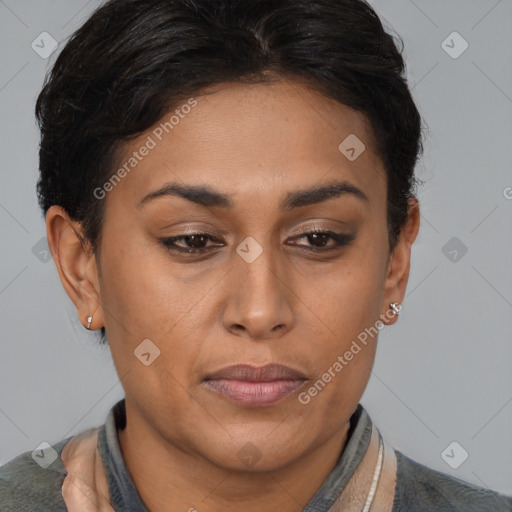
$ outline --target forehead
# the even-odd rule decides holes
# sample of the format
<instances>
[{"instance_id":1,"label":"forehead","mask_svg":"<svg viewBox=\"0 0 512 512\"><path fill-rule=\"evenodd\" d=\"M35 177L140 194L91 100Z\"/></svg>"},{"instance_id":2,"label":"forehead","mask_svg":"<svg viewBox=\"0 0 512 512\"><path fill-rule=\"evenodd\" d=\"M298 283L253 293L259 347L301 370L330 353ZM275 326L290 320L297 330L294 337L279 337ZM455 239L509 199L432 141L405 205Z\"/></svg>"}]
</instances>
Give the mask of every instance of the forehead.
<instances>
[{"instance_id":1,"label":"forehead","mask_svg":"<svg viewBox=\"0 0 512 512\"><path fill-rule=\"evenodd\" d=\"M374 151L373 135L366 116L296 82L280 81L253 85L231 83L212 86L190 100L177 105L149 130L125 147L118 164L125 165L142 146L150 147L143 157L139 156L130 171L111 195L121 195L135 205L144 195L168 182L209 185L228 194L256 191L282 196L282 192L341 179L348 180L371 197L385 194L385 175L382 162Z\"/></svg>"}]
</instances>

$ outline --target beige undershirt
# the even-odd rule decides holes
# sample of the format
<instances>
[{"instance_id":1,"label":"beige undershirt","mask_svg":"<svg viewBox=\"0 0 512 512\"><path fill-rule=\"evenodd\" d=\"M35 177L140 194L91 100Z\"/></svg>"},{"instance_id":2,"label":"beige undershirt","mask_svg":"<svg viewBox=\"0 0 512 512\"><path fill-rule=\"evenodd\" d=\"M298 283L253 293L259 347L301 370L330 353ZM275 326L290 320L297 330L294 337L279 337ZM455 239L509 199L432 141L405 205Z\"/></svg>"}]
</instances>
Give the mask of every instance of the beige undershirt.
<instances>
[{"instance_id":1,"label":"beige undershirt","mask_svg":"<svg viewBox=\"0 0 512 512\"><path fill-rule=\"evenodd\" d=\"M379 444L377 428L373 425L372 433L368 447L361 461L340 495L330 508L328 512L362 512L371 486L378 457ZM384 439L384 455L381 475L378 484L374 498L369 512L392 512L396 479L396 459L394 450Z\"/></svg>"}]
</instances>

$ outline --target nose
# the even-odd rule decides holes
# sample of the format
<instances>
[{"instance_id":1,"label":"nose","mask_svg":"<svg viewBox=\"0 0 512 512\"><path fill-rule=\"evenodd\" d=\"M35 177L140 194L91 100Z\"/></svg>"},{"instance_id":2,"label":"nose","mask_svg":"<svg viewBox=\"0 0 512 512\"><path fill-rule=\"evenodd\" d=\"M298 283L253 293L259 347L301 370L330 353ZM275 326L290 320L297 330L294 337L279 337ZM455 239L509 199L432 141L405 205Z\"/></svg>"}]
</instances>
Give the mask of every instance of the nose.
<instances>
[{"instance_id":1,"label":"nose","mask_svg":"<svg viewBox=\"0 0 512 512\"><path fill-rule=\"evenodd\" d=\"M222 316L224 327L230 332L239 336L256 340L267 340L281 337L293 327L294 320L293 303L294 297L291 279L277 255L272 253L272 249L266 249L253 261L247 260L235 251L233 255L233 267L227 278L227 289Z\"/></svg>"}]
</instances>

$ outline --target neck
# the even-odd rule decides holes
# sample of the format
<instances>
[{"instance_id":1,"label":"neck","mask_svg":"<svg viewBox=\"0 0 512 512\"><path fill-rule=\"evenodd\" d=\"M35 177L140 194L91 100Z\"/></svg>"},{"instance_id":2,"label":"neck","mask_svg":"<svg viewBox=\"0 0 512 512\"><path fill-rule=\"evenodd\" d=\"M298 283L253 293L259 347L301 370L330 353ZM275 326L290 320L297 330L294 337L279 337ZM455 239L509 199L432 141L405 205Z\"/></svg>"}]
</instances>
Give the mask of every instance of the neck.
<instances>
[{"instance_id":1,"label":"neck","mask_svg":"<svg viewBox=\"0 0 512 512\"><path fill-rule=\"evenodd\" d=\"M346 443L349 422L326 441L279 470L262 472L235 472L218 466L198 454L168 442L152 430L126 403L127 423L125 430L119 431L119 441L125 464L146 507L152 512L165 512L169 510L196 511L201 512L232 511L259 512L263 510L278 510L282 512L299 512L304 508L334 468Z\"/></svg>"}]
</instances>

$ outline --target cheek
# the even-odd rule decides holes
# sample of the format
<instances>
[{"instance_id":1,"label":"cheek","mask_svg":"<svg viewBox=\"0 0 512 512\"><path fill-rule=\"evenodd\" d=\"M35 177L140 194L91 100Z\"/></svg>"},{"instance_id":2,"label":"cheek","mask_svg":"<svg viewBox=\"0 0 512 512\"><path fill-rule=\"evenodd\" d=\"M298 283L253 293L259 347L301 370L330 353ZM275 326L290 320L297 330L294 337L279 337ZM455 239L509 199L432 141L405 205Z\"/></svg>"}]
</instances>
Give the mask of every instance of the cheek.
<instances>
[{"instance_id":1,"label":"cheek","mask_svg":"<svg viewBox=\"0 0 512 512\"><path fill-rule=\"evenodd\" d=\"M309 281L310 297L316 298L314 310L319 318L309 314L310 322L309 329L321 342L322 350L317 350L311 354L316 372L317 384L313 383L313 388L306 389L304 400L310 399L319 414L328 414L324 421L336 423L336 419L330 417L328 411L354 408L366 388L371 373L376 351L376 344L381 324L378 323L383 291L383 278L385 271L382 254L371 250L355 250L343 260L321 278Z\"/></svg>"},{"instance_id":2,"label":"cheek","mask_svg":"<svg viewBox=\"0 0 512 512\"><path fill-rule=\"evenodd\" d=\"M102 304L106 310L108 327L115 331L122 327L134 337L160 337L171 330L178 319L184 316L195 291L180 280L177 267L165 259L165 252L156 246L149 247L142 244L126 244L121 248L114 243L105 246L102 270Z\"/></svg>"},{"instance_id":3,"label":"cheek","mask_svg":"<svg viewBox=\"0 0 512 512\"><path fill-rule=\"evenodd\" d=\"M377 273L362 262L329 275L329 279L325 279L322 298L321 321L313 319L317 338L321 340L322 350L311 351L310 356L315 368L315 378L302 396L303 403L307 402L314 413L322 417L326 429L337 428L339 419L332 411L349 411L354 409L364 392L370 377L376 351L376 345L379 329L375 327L380 311L379 301L381 292Z\"/></svg>"},{"instance_id":4,"label":"cheek","mask_svg":"<svg viewBox=\"0 0 512 512\"><path fill-rule=\"evenodd\" d=\"M192 366L200 349L203 331L197 331L204 323L212 320L205 294L215 284L216 274L205 270L204 275L191 275L170 260L165 251L156 246L149 248L143 245L131 244L120 247L113 243L105 246L102 270L102 303L109 342L120 375L132 368L138 373L147 369L134 356L134 351L144 340L149 339L160 351L156 366L166 369L174 375L181 376ZM162 375L158 378L169 379L168 375ZM144 378L150 378L147 371Z\"/></svg>"},{"instance_id":5,"label":"cheek","mask_svg":"<svg viewBox=\"0 0 512 512\"><path fill-rule=\"evenodd\" d=\"M367 328L373 327L379 318L383 289L383 268L379 258L375 257L370 250L365 255L358 251L353 251L348 258L342 259L320 278L307 280L307 301L312 305L313 321L316 315L317 333L319 328L324 334L323 338L327 332L329 340L338 340L331 344L335 350L341 350Z\"/></svg>"}]
</instances>

